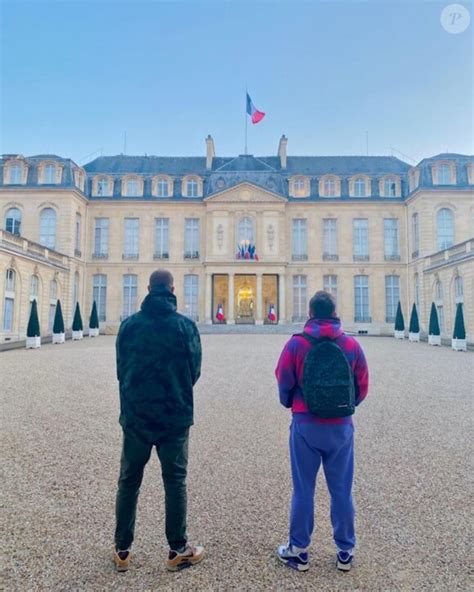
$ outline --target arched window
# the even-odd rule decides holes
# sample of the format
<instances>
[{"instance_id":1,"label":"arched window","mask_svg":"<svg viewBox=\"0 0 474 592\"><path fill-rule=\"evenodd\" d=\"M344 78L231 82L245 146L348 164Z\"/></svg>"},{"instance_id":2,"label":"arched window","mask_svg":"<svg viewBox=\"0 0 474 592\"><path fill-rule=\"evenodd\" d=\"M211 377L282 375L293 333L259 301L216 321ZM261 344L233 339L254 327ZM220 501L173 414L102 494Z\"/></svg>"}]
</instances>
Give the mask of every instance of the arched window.
<instances>
[{"instance_id":1,"label":"arched window","mask_svg":"<svg viewBox=\"0 0 474 592\"><path fill-rule=\"evenodd\" d=\"M420 307L420 291L419 278L419 274L415 272L414 277L414 300L416 305L419 310Z\"/></svg>"},{"instance_id":2,"label":"arched window","mask_svg":"<svg viewBox=\"0 0 474 592\"><path fill-rule=\"evenodd\" d=\"M31 276L30 287L30 295L29 299L31 303L34 300L38 301L39 287L39 279L37 275L33 275Z\"/></svg>"},{"instance_id":3,"label":"arched window","mask_svg":"<svg viewBox=\"0 0 474 592\"><path fill-rule=\"evenodd\" d=\"M74 275L73 286L73 307L72 309L74 314L75 307L79 299L79 283L80 279L79 272L76 271Z\"/></svg>"},{"instance_id":4,"label":"arched window","mask_svg":"<svg viewBox=\"0 0 474 592\"><path fill-rule=\"evenodd\" d=\"M412 215L412 258L418 257L419 253L419 217L417 212Z\"/></svg>"},{"instance_id":5,"label":"arched window","mask_svg":"<svg viewBox=\"0 0 474 592\"><path fill-rule=\"evenodd\" d=\"M437 309L440 328L440 331L443 332L444 330L444 310L443 293L443 289L441 281L437 280L435 287L435 305Z\"/></svg>"},{"instance_id":6,"label":"arched window","mask_svg":"<svg viewBox=\"0 0 474 592\"><path fill-rule=\"evenodd\" d=\"M464 302L463 285L463 280L462 276L457 275L454 279L454 290L455 304L462 303Z\"/></svg>"},{"instance_id":7,"label":"arched window","mask_svg":"<svg viewBox=\"0 0 474 592\"><path fill-rule=\"evenodd\" d=\"M443 250L449 248L454 244L454 215L451 209L443 208L437 212L437 250Z\"/></svg>"},{"instance_id":8,"label":"arched window","mask_svg":"<svg viewBox=\"0 0 474 592\"><path fill-rule=\"evenodd\" d=\"M21 211L17 208L11 208L6 212L5 223L5 229L6 231L16 235L21 235Z\"/></svg>"},{"instance_id":9,"label":"arched window","mask_svg":"<svg viewBox=\"0 0 474 592\"><path fill-rule=\"evenodd\" d=\"M22 182L22 175L23 169L21 165L19 164L13 164L8 167L9 177L9 183L12 184L21 184Z\"/></svg>"},{"instance_id":10,"label":"arched window","mask_svg":"<svg viewBox=\"0 0 474 592\"><path fill-rule=\"evenodd\" d=\"M366 197L367 193L366 186L366 179L362 177L359 177L355 179L354 184L354 196L357 197Z\"/></svg>"},{"instance_id":11,"label":"arched window","mask_svg":"<svg viewBox=\"0 0 474 592\"><path fill-rule=\"evenodd\" d=\"M336 183L334 178L333 177L329 177L324 180L324 196L327 197L335 197L336 193Z\"/></svg>"},{"instance_id":12,"label":"arched window","mask_svg":"<svg viewBox=\"0 0 474 592\"><path fill-rule=\"evenodd\" d=\"M122 317L125 318L135 313L137 308L137 275L129 274L123 275L123 310Z\"/></svg>"},{"instance_id":13,"label":"arched window","mask_svg":"<svg viewBox=\"0 0 474 592\"><path fill-rule=\"evenodd\" d=\"M237 234L238 244L242 241L248 241L253 244L254 243L254 239L253 222L251 218L247 217L244 217L239 220L238 225L238 230Z\"/></svg>"},{"instance_id":14,"label":"arched window","mask_svg":"<svg viewBox=\"0 0 474 592\"><path fill-rule=\"evenodd\" d=\"M52 331L53 327L55 314L56 310L58 294L58 284L56 280L52 280L50 283L50 292L49 307L48 330Z\"/></svg>"},{"instance_id":15,"label":"arched window","mask_svg":"<svg viewBox=\"0 0 474 592\"><path fill-rule=\"evenodd\" d=\"M3 330L6 332L13 332L14 316L15 290L16 274L14 270L10 268L6 272L5 285L5 289L3 325Z\"/></svg>"},{"instance_id":16,"label":"arched window","mask_svg":"<svg viewBox=\"0 0 474 592\"><path fill-rule=\"evenodd\" d=\"M104 274L97 274L93 276L93 299L96 303L99 321L106 321L106 311L107 289L107 276Z\"/></svg>"},{"instance_id":17,"label":"arched window","mask_svg":"<svg viewBox=\"0 0 474 592\"><path fill-rule=\"evenodd\" d=\"M44 246L53 249L56 247L56 213L54 209L50 208L46 208L41 211L40 217L40 243Z\"/></svg>"},{"instance_id":18,"label":"arched window","mask_svg":"<svg viewBox=\"0 0 474 592\"><path fill-rule=\"evenodd\" d=\"M169 196L169 186L168 179L164 177L160 177L157 181L157 196L165 198Z\"/></svg>"},{"instance_id":19,"label":"arched window","mask_svg":"<svg viewBox=\"0 0 474 592\"><path fill-rule=\"evenodd\" d=\"M186 193L187 197L198 197L199 185L197 180L193 178L191 178L187 180L186 187Z\"/></svg>"}]
</instances>

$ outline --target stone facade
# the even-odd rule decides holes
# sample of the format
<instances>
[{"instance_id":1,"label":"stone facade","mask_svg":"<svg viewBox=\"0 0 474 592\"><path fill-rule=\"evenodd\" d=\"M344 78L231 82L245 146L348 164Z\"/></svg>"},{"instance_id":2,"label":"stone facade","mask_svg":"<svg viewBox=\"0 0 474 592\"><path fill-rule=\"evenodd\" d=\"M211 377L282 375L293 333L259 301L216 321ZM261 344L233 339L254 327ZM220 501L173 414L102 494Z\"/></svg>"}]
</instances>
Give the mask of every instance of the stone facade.
<instances>
[{"instance_id":1,"label":"stone facade","mask_svg":"<svg viewBox=\"0 0 474 592\"><path fill-rule=\"evenodd\" d=\"M3 229L0 233L0 340L24 338L32 297L38 300L42 333L48 333L56 299L60 297L67 325L71 326L74 303L79 301L86 322L94 299L98 301L102 331L115 333L122 318L135 311L146 292L149 274L158 267L166 267L173 272L180 309L202 323L216 322L216 309L221 304L227 323L267 323L269 306L273 306L279 323L305 320L308 298L323 286L337 294L339 312L347 329L374 334L392 334L394 309L400 298L407 322L412 302L417 301L421 327L426 330L431 302L436 301L443 323L443 337L448 338L452 331L456 302L463 302L469 341L474 339L474 168L471 156L445 154L427 158L414 167L392 157L293 157L286 155L287 140L283 136L276 157L216 157L212 137L206 138L207 157L178 158L117 156L99 158L81 168L70 160L51 155L28 157L3 155L0 172L0 208Z\"/></svg>"}]
</instances>

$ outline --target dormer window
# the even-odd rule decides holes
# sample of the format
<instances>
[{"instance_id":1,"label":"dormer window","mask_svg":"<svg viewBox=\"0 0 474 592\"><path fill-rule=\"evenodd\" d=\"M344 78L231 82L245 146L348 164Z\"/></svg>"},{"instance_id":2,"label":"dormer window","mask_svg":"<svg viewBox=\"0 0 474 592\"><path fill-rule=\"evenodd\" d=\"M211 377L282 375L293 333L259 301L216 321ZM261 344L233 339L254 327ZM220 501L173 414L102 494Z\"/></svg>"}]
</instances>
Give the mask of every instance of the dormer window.
<instances>
[{"instance_id":1,"label":"dormer window","mask_svg":"<svg viewBox=\"0 0 474 592\"><path fill-rule=\"evenodd\" d=\"M159 178L158 182L157 183L157 195L160 197L168 197L168 184L167 180L163 178Z\"/></svg>"},{"instance_id":2,"label":"dormer window","mask_svg":"<svg viewBox=\"0 0 474 592\"><path fill-rule=\"evenodd\" d=\"M310 192L310 187L309 178L302 176L297 176L290 179L290 195L293 197L308 197Z\"/></svg>"},{"instance_id":3,"label":"dormer window","mask_svg":"<svg viewBox=\"0 0 474 592\"><path fill-rule=\"evenodd\" d=\"M11 184L21 184L22 182L22 177L23 169L22 165L18 164L11 164L8 168L9 176L8 183Z\"/></svg>"},{"instance_id":4,"label":"dormer window","mask_svg":"<svg viewBox=\"0 0 474 592\"><path fill-rule=\"evenodd\" d=\"M334 197L335 195L335 180L332 178L327 178L324 182L324 195L327 197Z\"/></svg>"},{"instance_id":5,"label":"dormer window","mask_svg":"<svg viewBox=\"0 0 474 592\"><path fill-rule=\"evenodd\" d=\"M455 172L454 165L447 163L441 163L433 168L433 183L439 185L450 185L455 183Z\"/></svg>"},{"instance_id":6,"label":"dormer window","mask_svg":"<svg viewBox=\"0 0 474 592\"><path fill-rule=\"evenodd\" d=\"M56 166L52 164L48 164L44 166L43 173L43 182L46 184L55 184L56 182Z\"/></svg>"},{"instance_id":7,"label":"dormer window","mask_svg":"<svg viewBox=\"0 0 474 592\"><path fill-rule=\"evenodd\" d=\"M166 198L170 197L173 193L173 187L171 178L163 175L153 179L152 188L152 194L158 197L162 198Z\"/></svg>"},{"instance_id":8,"label":"dormer window","mask_svg":"<svg viewBox=\"0 0 474 592\"><path fill-rule=\"evenodd\" d=\"M198 195L198 183L196 179L192 178L187 180L186 187L186 193L187 197L197 197Z\"/></svg>"},{"instance_id":9,"label":"dormer window","mask_svg":"<svg viewBox=\"0 0 474 592\"><path fill-rule=\"evenodd\" d=\"M384 196L387 197L396 197L397 195L397 186L396 179L392 178L386 178L384 181Z\"/></svg>"},{"instance_id":10,"label":"dormer window","mask_svg":"<svg viewBox=\"0 0 474 592\"><path fill-rule=\"evenodd\" d=\"M100 196L110 196L111 194L110 182L109 178L105 177L101 177L96 180L96 182L95 195Z\"/></svg>"},{"instance_id":11,"label":"dormer window","mask_svg":"<svg viewBox=\"0 0 474 592\"><path fill-rule=\"evenodd\" d=\"M142 180L138 177L126 177L122 182L122 195L128 197L135 197L143 195L143 187Z\"/></svg>"},{"instance_id":12,"label":"dormer window","mask_svg":"<svg viewBox=\"0 0 474 592\"><path fill-rule=\"evenodd\" d=\"M75 185L82 191L84 191L85 179L85 175L83 170L79 169L75 169L74 172L74 177Z\"/></svg>"},{"instance_id":13,"label":"dormer window","mask_svg":"<svg viewBox=\"0 0 474 592\"><path fill-rule=\"evenodd\" d=\"M354 197L366 197L367 195L367 186L366 179L362 177L357 177L354 181L353 187L354 189L354 194L353 192Z\"/></svg>"},{"instance_id":14,"label":"dormer window","mask_svg":"<svg viewBox=\"0 0 474 592\"><path fill-rule=\"evenodd\" d=\"M411 192L415 190L419 185L420 171L417 169L412 169L409 173L409 191Z\"/></svg>"},{"instance_id":15,"label":"dormer window","mask_svg":"<svg viewBox=\"0 0 474 592\"><path fill-rule=\"evenodd\" d=\"M473 185L474 185L474 164L471 163L467 165L467 170L468 184Z\"/></svg>"},{"instance_id":16,"label":"dormer window","mask_svg":"<svg viewBox=\"0 0 474 592\"><path fill-rule=\"evenodd\" d=\"M323 197L331 198L332 197L340 197L340 180L337 176L329 175L321 178L319 182L319 194Z\"/></svg>"}]
</instances>

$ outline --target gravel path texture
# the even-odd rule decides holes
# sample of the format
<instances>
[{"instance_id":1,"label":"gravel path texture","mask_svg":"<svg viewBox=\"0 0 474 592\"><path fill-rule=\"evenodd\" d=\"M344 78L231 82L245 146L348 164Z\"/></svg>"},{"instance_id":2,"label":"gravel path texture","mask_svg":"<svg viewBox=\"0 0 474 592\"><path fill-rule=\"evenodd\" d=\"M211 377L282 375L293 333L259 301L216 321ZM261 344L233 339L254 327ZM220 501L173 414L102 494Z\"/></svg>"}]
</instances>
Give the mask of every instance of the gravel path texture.
<instances>
[{"instance_id":1,"label":"gravel path texture","mask_svg":"<svg viewBox=\"0 0 474 592\"><path fill-rule=\"evenodd\" d=\"M0 373L2 377L1 526L4 535L0 557L3 572L1 590L95 590L99 591L204 590L322 590L326 591L469 590L468 565L470 558L472 467L471 422L474 355L386 338L361 338L371 369L370 395L356 413L356 497L358 544L355 567L349 574L337 573L329 519L328 498L323 474L318 476L316 526L311 552L311 570L301 574L283 567L274 556L277 545L286 541L289 502L291 490L287 444L290 413L279 405L273 370L287 335L205 335L203 374L195 393L195 425L192 429L188 486L190 540L205 545L208 555L202 564L174 575L165 571L166 543L164 535L163 494L158 460L154 454L146 471L139 502L133 565L129 573L115 574L111 560L114 523L114 503L121 445L113 336L0 354Z\"/></svg>"}]
</instances>

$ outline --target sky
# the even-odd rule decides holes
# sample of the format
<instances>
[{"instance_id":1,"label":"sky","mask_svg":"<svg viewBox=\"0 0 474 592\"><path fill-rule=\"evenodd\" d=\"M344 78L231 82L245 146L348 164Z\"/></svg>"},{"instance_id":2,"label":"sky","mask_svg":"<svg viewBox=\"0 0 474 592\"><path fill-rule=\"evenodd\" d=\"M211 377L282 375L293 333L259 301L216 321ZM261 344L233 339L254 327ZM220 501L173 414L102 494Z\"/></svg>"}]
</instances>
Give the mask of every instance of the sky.
<instances>
[{"instance_id":1,"label":"sky","mask_svg":"<svg viewBox=\"0 0 474 592\"><path fill-rule=\"evenodd\" d=\"M119 0L45 1L4 0L2 20L1 123L0 152L28 155L54 153L83 164L100 155L116 154L198 156L205 155L205 136L212 134L219 157L244 153L246 86L257 108L267 113L262 123L248 126L248 150L252 155L276 155L280 135L287 134L289 155L366 155L374 155L394 154L411 163L444 151L473 154L473 22L464 33L454 34L441 26L440 13L450 2L427 1L257 1L125 1ZM461 2L473 16L473 2Z\"/></svg>"}]
</instances>

